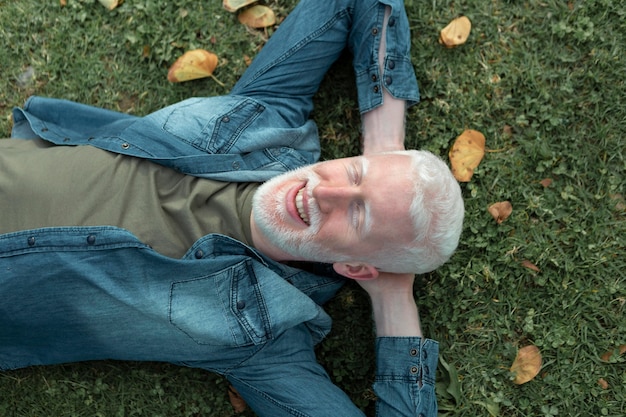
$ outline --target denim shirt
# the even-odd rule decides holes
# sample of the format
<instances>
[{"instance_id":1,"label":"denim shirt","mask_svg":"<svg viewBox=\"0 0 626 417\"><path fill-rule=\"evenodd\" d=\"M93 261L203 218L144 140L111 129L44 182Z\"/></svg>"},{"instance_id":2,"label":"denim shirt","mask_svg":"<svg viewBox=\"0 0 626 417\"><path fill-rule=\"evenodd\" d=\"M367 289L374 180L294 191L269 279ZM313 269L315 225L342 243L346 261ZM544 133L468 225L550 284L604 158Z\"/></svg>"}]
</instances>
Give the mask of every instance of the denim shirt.
<instances>
[{"instance_id":1,"label":"denim shirt","mask_svg":"<svg viewBox=\"0 0 626 417\"><path fill-rule=\"evenodd\" d=\"M103 359L142 360L180 362L210 358L223 349L258 345L271 340L293 326L305 322L316 343L330 330L331 319L319 305L331 297L342 284L340 278L318 276L277 263L235 240L222 235L209 235L197 241L180 260L160 255L127 231L111 226L93 227L57 227L22 231L0 235L0 263L2 267L3 311L11 311L11 320L3 322L0 338L0 369L10 369L24 366ZM38 302L42 308L12 308L32 299L33 288L39 294L46 294L45 299ZM1 354L8 346L10 352L24 352L17 362ZM26 346L36 333L37 345Z\"/></svg>"},{"instance_id":2,"label":"denim shirt","mask_svg":"<svg viewBox=\"0 0 626 417\"><path fill-rule=\"evenodd\" d=\"M0 282L4 290L16 298L2 301L6 306L16 305L34 288L53 297L62 288L72 287L72 299L55 309L27 309L22 317L13 317L14 329L3 329L5 337L0 336L0 369L10 369L29 365L94 359L159 360L183 364L192 363L233 348L251 349L271 339L290 327L305 323L316 343L330 331L331 320L320 305L333 296L343 283L343 278L317 275L272 261L253 249L225 236L212 234L199 239L180 260L160 255L127 231L114 227L47 228L0 235L0 271L17 271L31 281L27 287L3 272ZM256 128L260 119L267 119L257 126L281 125L279 117L258 101L242 96L188 99L141 118L63 100L31 97L23 109L14 109L13 138L39 138L61 145L91 145L114 152L145 158L192 175L226 181L261 181L293 168L315 162L320 154L315 124L311 121L299 128ZM379 397L377 404L379 416L414 415L415 410L421 410L423 416L435 415L434 378L438 355L438 343L427 338L377 338L377 371L374 388ZM9 351L35 352L9 362L4 359L1 349L13 340L29 343L19 324L38 322L42 323L37 346L12 346ZM183 116L193 123L176 121Z\"/></svg>"},{"instance_id":3,"label":"denim shirt","mask_svg":"<svg viewBox=\"0 0 626 417\"><path fill-rule=\"evenodd\" d=\"M69 101L35 96L28 99L23 109L14 109L13 114L14 125L11 136L22 139L41 138L59 145L90 145L112 152L146 159L169 167L186 174L227 182L262 182L287 171L316 162L320 156L320 147L316 124L310 120L298 127L292 127L275 111L258 100L249 97L233 95L204 98L191 98L167 107L143 117L138 117Z\"/></svg>"}]
</instances>

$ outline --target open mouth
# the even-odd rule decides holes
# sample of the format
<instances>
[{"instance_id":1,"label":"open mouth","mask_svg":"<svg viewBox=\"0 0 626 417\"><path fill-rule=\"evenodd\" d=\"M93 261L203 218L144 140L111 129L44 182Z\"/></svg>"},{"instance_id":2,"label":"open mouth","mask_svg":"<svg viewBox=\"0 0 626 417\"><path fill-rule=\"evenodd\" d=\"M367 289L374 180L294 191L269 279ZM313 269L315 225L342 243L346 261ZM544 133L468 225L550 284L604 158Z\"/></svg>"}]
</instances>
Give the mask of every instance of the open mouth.
<instances>
[{"instance_id":1,"label":"open mouth","mask_svg":"<svg viewBox=\"0 0 626 417\"><path fill-rule=\"evenodd\" d=\"M310 225L310 220L307 214L305 209L304 198L304 193L305 187L304 187L300 189L296 195L295 200L295 204L298 214L302 220L305 224Z\"/></svg>"}]
</instances>

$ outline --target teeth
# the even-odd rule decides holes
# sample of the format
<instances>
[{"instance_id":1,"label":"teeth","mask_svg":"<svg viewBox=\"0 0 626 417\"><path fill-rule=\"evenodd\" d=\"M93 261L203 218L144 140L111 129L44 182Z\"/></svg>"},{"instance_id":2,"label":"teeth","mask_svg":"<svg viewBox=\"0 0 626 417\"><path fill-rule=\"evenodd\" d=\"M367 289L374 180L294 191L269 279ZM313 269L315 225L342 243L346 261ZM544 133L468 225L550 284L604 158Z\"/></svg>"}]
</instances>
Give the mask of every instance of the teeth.
<instances>
[{"instance_id":1,"label":"teeth","mask_svg":"<svg viewBox=\"0 0 626 417\"><path fill-rule=\"evenodd\" d=\"M310 224L309 219L304 209L303 198L304 188L301 188L297 194L295 199L295 203L298 213L303 221L308 225Z\"/></svg>"}]
</instances>

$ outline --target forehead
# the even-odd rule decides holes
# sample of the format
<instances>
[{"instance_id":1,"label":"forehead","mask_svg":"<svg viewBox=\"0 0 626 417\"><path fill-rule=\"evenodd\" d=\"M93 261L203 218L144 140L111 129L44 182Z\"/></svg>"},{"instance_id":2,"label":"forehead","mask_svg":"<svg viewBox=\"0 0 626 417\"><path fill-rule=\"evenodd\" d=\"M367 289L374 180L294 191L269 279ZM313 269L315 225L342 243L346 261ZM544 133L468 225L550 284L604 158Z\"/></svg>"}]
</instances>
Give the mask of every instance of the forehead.
<instances>
[{"instance_id":1,"label":"forehead","mask_svg":"<svg viewBox=\"0 0 626 417\"><path fill-rule=\"evenodd\" d=\"M411 157L404 155L389 154L391 155L378 155L366 157L367 161L367 172L363 179L363 183L367 200L370 205L373 238L408 242L413 240L414 234L410 212L410 208L414 197L415 189L411 173Z\"/></svg>"}]
</instances>

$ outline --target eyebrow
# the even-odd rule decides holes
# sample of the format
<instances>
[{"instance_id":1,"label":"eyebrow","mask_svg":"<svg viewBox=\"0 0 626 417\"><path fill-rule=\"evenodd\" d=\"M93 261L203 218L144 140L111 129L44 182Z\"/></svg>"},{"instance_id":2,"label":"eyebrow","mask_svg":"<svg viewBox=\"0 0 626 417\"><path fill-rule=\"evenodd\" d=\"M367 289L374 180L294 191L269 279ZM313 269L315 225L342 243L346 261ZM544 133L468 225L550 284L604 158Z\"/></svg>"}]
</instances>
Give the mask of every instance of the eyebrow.
<instances>
[{"instance_id":1,"label":"eyebrow","mask_svg":"<svg viewBox=\"0 0 626 417\"><path fill-rule=\"evenodd\" d=\"M363 200L363 206L365 211L364 220L361 229L360 234L362 238L371 231L372 225L371 210L369 202ZM369 166L369 161L364 157L360 157L360 169L361 171L360 175L361 179L361 183L363 182L367 173Z\"/></svg>"}]
</instances>

